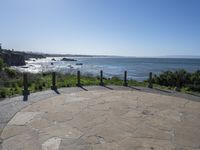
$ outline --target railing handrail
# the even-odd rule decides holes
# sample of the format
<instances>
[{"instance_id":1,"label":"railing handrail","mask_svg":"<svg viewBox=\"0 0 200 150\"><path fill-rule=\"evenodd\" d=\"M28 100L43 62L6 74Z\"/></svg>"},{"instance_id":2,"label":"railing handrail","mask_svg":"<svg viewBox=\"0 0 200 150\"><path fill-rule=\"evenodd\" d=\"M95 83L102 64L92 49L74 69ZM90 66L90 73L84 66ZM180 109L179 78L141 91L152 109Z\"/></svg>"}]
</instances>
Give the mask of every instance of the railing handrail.
<instances>
[{"instance_id":1,"label":"railing handrail","mask_svg":"<svg viewBox=\"0 0 200 150\"><path fill-rule=\"evenodd\" d=\"M24 73L23 76L23 94L24 96L28 96L30 94L29 90L28 77L28 73ZM52 83L51 89L53 90L57 90L56 81L56 72L52 72L52 81L51 85ZM77 82L76 86L80 87L82 86L81 81L81 74L79 69L77 72ZM100 79L99 84L100 86L104 86L106 84L103 81L104 77L103 76L103 70L100 70ZM122 85L124 86L128 86L128 84L127 71L124 71L124 76L123 83ZM149 88L153 88L152 77L152 72L150 72L149 75L149 80L148 80L149 82L148 86ZM2 83L15 83L17 81L21 81L20 79L18 80L4 81L0 81L0 85Z\"/></svg>"}]
</instances>

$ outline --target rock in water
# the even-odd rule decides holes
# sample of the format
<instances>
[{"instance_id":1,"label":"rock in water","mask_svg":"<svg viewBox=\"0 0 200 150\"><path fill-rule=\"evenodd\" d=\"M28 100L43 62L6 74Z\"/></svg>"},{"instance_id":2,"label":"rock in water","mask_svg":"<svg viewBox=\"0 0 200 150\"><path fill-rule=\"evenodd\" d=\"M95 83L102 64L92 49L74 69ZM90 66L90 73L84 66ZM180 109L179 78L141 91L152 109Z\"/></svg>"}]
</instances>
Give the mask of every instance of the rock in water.
<instances>
[{"instance_id":1,"label":"rock in water","mask_svg":"<svg viewBox=\"0 0 200 150\"><path fill-rule=\"evenodd\" d=\"M83 65L83 63L76 63L76 65Z\"/></svg>"},{"instance_id":2,"label":"rock in water","mask_svg":"<svg viewBox=\"0 0 200 150\"><path fill-rule=\"evenodd\" d=\"M76 61L78 60L67 58L62 58L61 61Z\"/></svg>"}]
</instances>

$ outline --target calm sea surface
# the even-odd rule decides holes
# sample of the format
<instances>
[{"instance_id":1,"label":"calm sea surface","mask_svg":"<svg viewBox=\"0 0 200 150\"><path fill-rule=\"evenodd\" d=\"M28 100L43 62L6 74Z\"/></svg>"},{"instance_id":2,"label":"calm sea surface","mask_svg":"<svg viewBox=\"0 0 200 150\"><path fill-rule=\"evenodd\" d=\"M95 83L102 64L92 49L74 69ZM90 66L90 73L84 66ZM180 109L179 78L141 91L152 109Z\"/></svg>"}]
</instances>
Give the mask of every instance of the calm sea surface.
<instances>
[{"instance_id":1,"label":"calm sea surface","mask_svg":"<svg viewBox=\"0 0 200 150\"><path fill-rule=\"evenodd\" d=\"M104 70L104 75L107 77L117 76L121 78L123 77L123 73L126 69L128 72L128 78L130 78L141 81L145 79L147 79L149 71L150 72L154 72L152 73L158 74L164 71L170 70L173 71L179 69L184 69L190 72L193 72L197 70L200 70L200 59L188 59L166 58L136 58L114 57L83 57L85 58L78 57L74 58L74 59L78 60L74 62L66 61L60 61L61 57L55 57L56 61L52 61L52 58L49 58L34 60L27 61L27 65L22 67L13 67L20 71L24 72L29 72L36 73L41 72L54 71L64 73L70 73L75 74L77 70L80 70L82 74L97 75L98 75L100 70ZM77 65L77 63L81 63L84 65Z\"/></svg>"}]
</instances>

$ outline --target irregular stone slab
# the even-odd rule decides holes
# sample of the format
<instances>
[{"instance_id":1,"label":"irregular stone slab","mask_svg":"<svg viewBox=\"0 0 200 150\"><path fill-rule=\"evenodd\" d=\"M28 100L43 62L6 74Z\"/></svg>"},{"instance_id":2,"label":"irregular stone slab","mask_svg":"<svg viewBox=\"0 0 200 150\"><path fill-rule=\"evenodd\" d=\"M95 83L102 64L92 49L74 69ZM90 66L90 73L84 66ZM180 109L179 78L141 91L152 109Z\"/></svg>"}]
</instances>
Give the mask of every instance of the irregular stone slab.
<instances>
[{"instance_id":1,"label":"irregular stone slab","mask_svg":"<svg viewBox=\"0 0 200 150\"><path fill-rule=\"evenodd\" d=\"M109 150L113 149L126 150L155 150L159 149L174 150L199 150L200 146L200 111L200 102L194 101L190 101L186 99L149 93L135 91L115 90L105 90L92 91L85 91L58 95L30 105L17 113L4 129L0 137L4 143L1 144L3 150L13 150L17 149L24 150L58 149L81 150L95 150L102 149Z\"/></svg>"},{"instance_id":2,"label":"irregular stone slab","mask_svg":"<svg viewBox=\"0 0 200 150\"><path fill-rule=\"evenodd\" d=\"M51 137L56 137L58 136L63 138L67 138L71 139L69 138L75 139L79 138L83 133L76 128L74 128L70 126L66 123L59 123L55 122L55 124L46 128L40 129L42 131L39 133L41 136L45 135Z\"/></svg>"},{"instance_id":3,"label":"irregular stone slab","mask_svg":"<svg viewBox=\"0 0 200 150\"><path fill-rule=\"evenodd\" d=\"M41 114L41 112L18 112L11 120L8 124L9 125L24 125L32 120L36 115Z\"/></svg>"},{"instance_id":4,"label":"irregular stone slab","mask_svg":"<svg viewBox=\"0 0 200 150\"><path fill-rule=\"evenodd\" d=\"M9 138L3 141L2 145L2 149L5 150L40 150L41 148L41 146L38 140L38 138L34 132L29 132L23 131L25 132L20 132L22 133L15 136Z\"/></svg>"},{"instance_id":5,"label":"irregular stone slab","mask_svg":"<svg viewBox=\"0 0 200 150\"><path fill-rule=\"evenodd\" d=\"M4 131L1 136L2 139L6 139L12 137L22 134L24 132L28 132L32 130L26 126L20 126L22 125L17 126L13 125L9 125L5 127L4 130Z\"/></svg>"},{"instance_id":6,"label":"irregular stone slab","mask_svg":"<svg viewBox=\"0 0 200 150\"><path fill-rule=\"evenodd\" d=\"M42 144L42 150L58 150L61 142L61 138L55 137L50 139L49 139Z\"/></svg>"}]
</instances>

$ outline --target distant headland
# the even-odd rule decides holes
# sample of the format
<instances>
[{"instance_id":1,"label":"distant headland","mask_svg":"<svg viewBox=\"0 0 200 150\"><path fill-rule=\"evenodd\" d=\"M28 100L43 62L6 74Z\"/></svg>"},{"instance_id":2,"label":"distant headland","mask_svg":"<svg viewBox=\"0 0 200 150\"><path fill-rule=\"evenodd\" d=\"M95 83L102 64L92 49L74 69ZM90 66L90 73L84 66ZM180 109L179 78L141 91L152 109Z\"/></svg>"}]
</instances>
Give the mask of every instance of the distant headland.
<instances>
[{"instance_id":1,"label":"distant headland","mask_svg":"<svg viewBox=\"0 0 200 150\"><path fill-rule=\"evenodd\" d=\"M1 42L0 44L0 56L8 66L22 66L26 64L25 61L30 59L31 58L39 59L49 57L63 57L65 62L67 60L69 60L70 62L71 57L113 57L132 58L152 58L159 59L161 58L166 59L164 58L173 59L200 59L200 56L186 55L175 55L157 56L145 57L125 56L106 55L91 55L73 54L54 54L42 53L27 51L17 51L13 49L10 49L2 48Z\"/></svg>"},{"instance_id":2,"label":"distant headland","mask_svg":"<svg viewBox=\"0 0 200 150\"><path fill-rule=\"evenodd\" d=\"M9 66L21 66L25 65L25 60L29 60L31 58L39 59L48 57L94 57L91 55L80 55L64 54L48 54L42 53L30 52L20 51L16 51L13 49L9 50L11 49L6 49L2 48L1 43L0 46L0 58L2 58L5 63ZM64 58L66 59L68 58Z\"/></svg>"}]
</instances>

